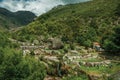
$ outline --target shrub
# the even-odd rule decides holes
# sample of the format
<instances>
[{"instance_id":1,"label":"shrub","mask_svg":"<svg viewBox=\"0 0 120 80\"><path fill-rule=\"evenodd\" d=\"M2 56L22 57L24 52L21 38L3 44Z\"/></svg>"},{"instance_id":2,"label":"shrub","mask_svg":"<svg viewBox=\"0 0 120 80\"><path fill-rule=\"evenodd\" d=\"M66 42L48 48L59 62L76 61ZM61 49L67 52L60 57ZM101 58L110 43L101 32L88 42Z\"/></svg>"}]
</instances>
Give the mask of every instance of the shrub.
<instances>
[{"instance_id":1,"label":"shrub","mask_svg":"<svg viewBox=\"0 0 120 80\"><path fill-rule=\"evenodd\" d=\"M21 52L20 51L16 51L12 49L7 48L5 49L0 50L3 52L1 53L0 54L4 53L3 54L3 55L2 59L0 56L1 63L0 68L0 80L34 80L32 79L37 80L43 80L46 74L45 66L41 63L33 58L29 57L31 56L25 57L23 57Z\"/></svg>"}]
</instances>

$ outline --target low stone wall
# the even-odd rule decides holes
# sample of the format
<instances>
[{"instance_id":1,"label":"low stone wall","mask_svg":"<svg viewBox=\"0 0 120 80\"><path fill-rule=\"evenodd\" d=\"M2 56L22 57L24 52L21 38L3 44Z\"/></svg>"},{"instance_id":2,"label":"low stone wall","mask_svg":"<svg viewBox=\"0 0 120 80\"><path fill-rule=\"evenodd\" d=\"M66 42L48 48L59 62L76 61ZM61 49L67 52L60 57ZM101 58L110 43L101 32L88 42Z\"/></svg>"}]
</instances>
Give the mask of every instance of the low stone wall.
<instances>
[{"instance_id":1,"label":"low stone wall","mask_svg":"<svg viewBox=\"0 0 120 80\"><path fill-rule=\"evenodd\" d=\"M80 61L80 65L82 65L90 67L96 67L103 66L107 66L112 62L109 60L104 60L106 61L96 62L83 62L85 61L81 62Z\"/></svg>"}]
</instances>

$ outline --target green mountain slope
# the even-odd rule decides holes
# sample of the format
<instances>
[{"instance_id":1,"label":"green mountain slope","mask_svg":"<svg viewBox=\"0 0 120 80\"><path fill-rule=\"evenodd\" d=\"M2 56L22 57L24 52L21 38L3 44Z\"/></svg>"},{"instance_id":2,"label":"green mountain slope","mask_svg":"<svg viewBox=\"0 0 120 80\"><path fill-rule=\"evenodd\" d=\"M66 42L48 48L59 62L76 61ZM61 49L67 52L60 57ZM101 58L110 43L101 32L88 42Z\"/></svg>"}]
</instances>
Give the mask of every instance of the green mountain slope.
<instances>
[{"instance_id":1,"label":"green mountain slope","mask_svg":"<svg viewBox=\"0 0 120 80\"><path fill-rule=\"evenodd\" d=\"M0 8L0 27L3 28L7 28L8 29L12 27L17 27L25 25L31 22L31 20L32 22L35 17L36 17L35 14L31 13L33 12L25 11L11 12L9 10L2 8Z\"/></svg>"},{"instance_id":2,"label":"green mountain slope","mask_svg":"<svg viewBox=\"0 0 120 80\"><path fill-rule=\"evenodd\" d=\"M104 44L105 40L111 38L114 32L114 28L120 26L120 14L119 7L120 9L120 4L119 0L95 0L87 2L76 4L72 4L64 6L59 6L54 8L50 11L38 17L35 21L31 23L26 27L16 32L13 37L23 41L28 40L32 40L30 39L34 37L32 36L38 36L42 35L46 36L61 37L64 42L70 41L72 42L76 42L82 45L89 47L91 46L93 42L99 42L102 44ZM17 35L18 37L15 36Z\"/></svg>"}]
</instances>

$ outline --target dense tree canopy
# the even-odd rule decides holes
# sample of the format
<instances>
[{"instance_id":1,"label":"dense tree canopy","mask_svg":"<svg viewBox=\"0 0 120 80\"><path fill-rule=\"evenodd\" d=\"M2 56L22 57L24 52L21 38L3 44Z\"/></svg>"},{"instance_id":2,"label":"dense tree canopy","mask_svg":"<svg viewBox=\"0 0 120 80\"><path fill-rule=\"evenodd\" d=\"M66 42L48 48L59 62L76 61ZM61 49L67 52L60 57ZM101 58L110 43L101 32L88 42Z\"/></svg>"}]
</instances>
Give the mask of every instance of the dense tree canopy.
<instances>
[{"instance_id":1,"label":"dense tree canopy","mask_svg":"<svg viewBox=\"0 0 120 80\"><path fill-rule=\"evenodd\" d=\"M45 66L41 63L33 58L29 57L23 57L22 53L19 51L18 52L14 51L14 49L7 48L3 49L5 48L0 48L0 80L34 80L32 79L37 80L43 80L46 74Z\"/></svg>"},{"instance_id":2,"label":"dense tree canopy","mask_svg":"<svg viewBox=\"0 0 120 80\"><path fill-rule=\"evenodd\" d=\"M112 36L105 40L105 41L104 45L106 50L111 51L113 54L113 52L118 53L120 53L120 26L118 26L114 29L114 33L111 35Z\"/></svg>"}]
</instances>

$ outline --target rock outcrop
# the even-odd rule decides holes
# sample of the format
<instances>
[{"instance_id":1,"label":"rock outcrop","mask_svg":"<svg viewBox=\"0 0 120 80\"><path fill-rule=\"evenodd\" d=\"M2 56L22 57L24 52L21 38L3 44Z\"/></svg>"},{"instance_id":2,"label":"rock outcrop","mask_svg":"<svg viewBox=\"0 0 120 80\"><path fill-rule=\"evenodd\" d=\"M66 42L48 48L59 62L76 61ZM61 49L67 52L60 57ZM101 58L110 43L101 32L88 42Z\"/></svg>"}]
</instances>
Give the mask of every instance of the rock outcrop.
<instances>
[{"instance_id":1,"label":"rock outcrop","mask_svg":"<svg viewBox=\"0 0 120 80\"><path fill-rule=\"evenodd\" d=\"M60 39L56 38L49 38L48 41L52 44L48 47L51 49L57 49L55 50L59 49L62 49L63 47L63 43Z\"/></svg>"}]
</instances>

